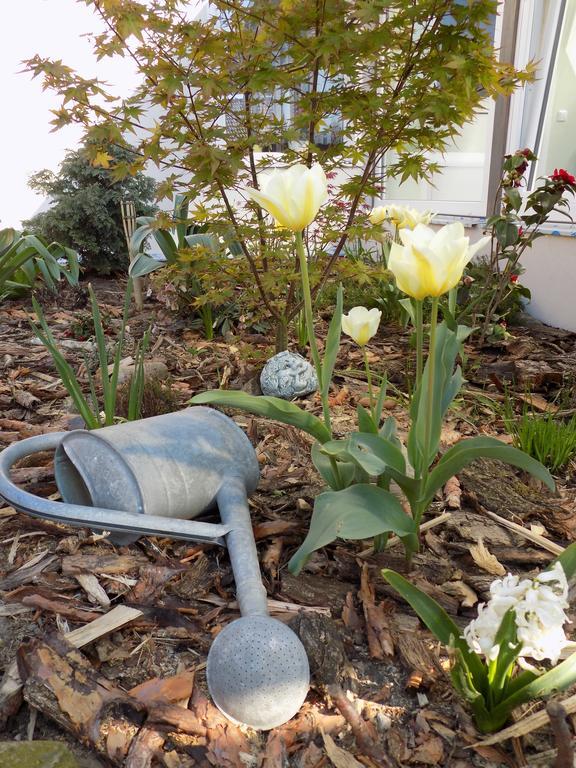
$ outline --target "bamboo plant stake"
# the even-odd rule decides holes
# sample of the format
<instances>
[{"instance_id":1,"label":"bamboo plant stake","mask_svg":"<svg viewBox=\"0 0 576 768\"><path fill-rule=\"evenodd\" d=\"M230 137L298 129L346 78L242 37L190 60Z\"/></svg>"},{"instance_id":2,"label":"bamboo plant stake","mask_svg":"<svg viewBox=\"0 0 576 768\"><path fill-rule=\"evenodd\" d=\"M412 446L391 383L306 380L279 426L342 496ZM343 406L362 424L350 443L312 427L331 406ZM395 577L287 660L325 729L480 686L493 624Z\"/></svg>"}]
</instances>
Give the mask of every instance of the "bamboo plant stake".
<instances>
[{"instance_id":1,"label":"bamboo plant stake","mask_svg":"<svg viewBox=\"0 0 576 768\"><path fill-rule=\"evenodd\" d=\"M136 213L134 201L120 201L123 227L129 254L130 266L136 256L130 252L130 242L133 234L136 228ZM135 304L138 311L143 310L143 281L141 277L135 277L133 280L133 295Z\"/></svg>"}]
</instances>

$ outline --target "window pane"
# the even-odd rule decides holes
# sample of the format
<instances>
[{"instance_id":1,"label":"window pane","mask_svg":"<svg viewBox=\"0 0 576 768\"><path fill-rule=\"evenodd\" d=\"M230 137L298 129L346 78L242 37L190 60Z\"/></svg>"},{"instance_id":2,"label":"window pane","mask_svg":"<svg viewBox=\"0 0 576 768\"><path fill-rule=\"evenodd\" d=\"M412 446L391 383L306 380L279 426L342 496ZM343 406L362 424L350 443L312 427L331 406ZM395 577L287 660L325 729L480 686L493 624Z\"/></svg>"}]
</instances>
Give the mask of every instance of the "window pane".
<instances>
[{"instance_id":1,"label":"window pane","mask_svg":"<svg viewBox=\"0 0 576 768\"><path fill-rule=\"evenodd\" d=\"M396 179L389 179L386 184L386 198L402 201L412 200L417 201L454 201L480 203L484 198L484 189L489 167L488 149L487 144L491 136L493 117L492 104L487 103L485 112L477 116L474 122L465 126L460 137L456 139L444 154L429 154L430 159L438 163L443 171L432 178L430 184L409 180L402 184ZM473 215L475 211L471 209L469 215Z\"/></svg>"},{"instance_id":2,"label":"window pane","mask_svg":"<svg viewBox=\"0 0 576 768\"><path fill-rule=\"evenodd\" d=\"M565 7L552 70L547 97L545 101L543 120L539 128L538 145L535 150L539 158L534 175L549 175L556 168L565 168L571 172L576 171L576 143L574 139L576 132L576 0L567 0Z\"/></svg>"}]
</instances>

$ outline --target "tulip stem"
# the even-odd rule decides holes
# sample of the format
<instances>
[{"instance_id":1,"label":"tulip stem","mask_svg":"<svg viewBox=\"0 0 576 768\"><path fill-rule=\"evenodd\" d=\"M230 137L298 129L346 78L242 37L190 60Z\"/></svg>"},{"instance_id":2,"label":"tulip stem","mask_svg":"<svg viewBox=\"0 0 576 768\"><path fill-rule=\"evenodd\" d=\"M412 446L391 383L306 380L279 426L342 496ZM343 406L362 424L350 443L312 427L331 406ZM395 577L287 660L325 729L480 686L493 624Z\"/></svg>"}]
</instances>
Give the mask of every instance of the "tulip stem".
<instances>
[{"instance_id":1,"label":"tulip stem","mask_svg":"<svg viewBox=\"0 0 576 768\"><path fill-rule=\"evenodd\" d=\"M414 391L417 391L421 381L423 369L423 300L414 300L414 314L416 337L416 378Z\"/></svg>"},{"instance_id":2,"label":"tulip stem","mask_svg":"<svg viewBox=\"0 0 576 768\"><path fill-rule=\"evenodd\" d=\"M434 395L435 389L435 351L438 308L439 301L438 297L432 297L432 303L430 325L428 360L428 381L427 386L428 390L426 420L425 423L425 443L424 443L426 454L424 458L423 472L427 473L431 461L430 452L430 446L432 427L432 420L435 407L436 407Z\"/></svg>"},{"instance_id":3,"label":"tulip stem","mask_svg":"<svg viewBox=\"0 0 576 768\"><path fill-rule=\"evenodd\" d=\"M369 364L366 346L363 346L362 348L367 380L369 401L370 405L370 412L373 420L378 428L377 418L375 410L375 406L373 394L373 390L371 372Z\"/></svg>"},{"instance_id":4,"label":"tulip stem","mask_svg":"<svg viewBox=\"0 0 576 768\"><path fill-rule=\"evenodd\" d=\"M313 321L313 315L310 283L308 269L308 264L305 252L302 232L300 231L295 233L295 240L297 253L299 261L303 300L304 315L312 359L316 372L322 403L324 422L328 430L331 432L331 422L329 405L328 400L328 387L324 388L322 365L318 350Z\"/></svg>"}]
</instances>

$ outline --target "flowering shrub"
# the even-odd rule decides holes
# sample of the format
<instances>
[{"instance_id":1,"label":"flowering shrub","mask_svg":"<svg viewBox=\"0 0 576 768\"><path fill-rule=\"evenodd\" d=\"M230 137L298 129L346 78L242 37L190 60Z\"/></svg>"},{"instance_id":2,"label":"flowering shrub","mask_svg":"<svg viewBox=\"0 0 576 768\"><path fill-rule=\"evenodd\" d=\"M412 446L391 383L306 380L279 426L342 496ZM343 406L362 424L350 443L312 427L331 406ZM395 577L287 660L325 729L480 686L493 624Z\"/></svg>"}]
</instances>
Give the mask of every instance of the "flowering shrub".
<instances>
[{"instance_id":1,"label":"flowering shrub","mask_svg":"<svg viewBox=\"0 0 576 768\"><path fill-rule=\"evenodd\" d=\"M566 689L576 682L576 652L558 664L564 651L575 645L566 638L564 626L568 621L565 611L568 607L568 581L576 571L576 544L571 544L552 566L535 577L522 579L510 574L491 583L489 602L479 605L477 618L470 622L462 634L454 622L436 602L397 573L388 569L382 571L383 576L411 606L439 641L448 647L452 658L451 677L455 688L470 706L479 729L485 732L495 731L507 723L514 708L533 699ZM538 662L550 662L548 670Z\"/></svg>"},{"instance_id":2,"label":"flowering shrub","mask_svg":"<svg viewBox=\"0 0 576 768\"><path fill-rule=\"evenodd\" d=\"M502 307L511 292L511 284L515 289L515 295L519 293L518 277L522 272L520 261L525 250L533 245L534 240L542 235L541 228L553 214L564 216L570 221L568 196L576 194L576 177L564 169L555 169L551 176L539 178L532 191L524 199L518 189L526 185L526 173L531 162L538 158L530 149L526 148L506 157L504 162L502 178L496 197L500 202L500 210L486 221L492 244L489 265L494 278L473 291L474 296L464 309L467 318L474 311L482 311L483 317L481 332L482 339L488 336L495 322L502 317ZM529 299L529 292L523 288L523 295Z\"/></svg>"}]
</instances>

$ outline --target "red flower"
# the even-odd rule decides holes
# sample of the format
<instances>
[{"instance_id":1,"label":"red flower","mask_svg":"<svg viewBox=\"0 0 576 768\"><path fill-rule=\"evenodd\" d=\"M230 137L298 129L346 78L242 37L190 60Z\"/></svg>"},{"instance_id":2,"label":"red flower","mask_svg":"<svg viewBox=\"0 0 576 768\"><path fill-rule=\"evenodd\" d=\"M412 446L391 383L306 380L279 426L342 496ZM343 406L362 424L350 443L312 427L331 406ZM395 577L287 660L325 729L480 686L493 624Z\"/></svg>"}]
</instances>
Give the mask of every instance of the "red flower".
<instances>
[{"instance_id":1,"label":"red flower","mask_svg":"<svg viewBox=\"0 0 576 768\"><path fill-rule=\"evenodd\" d=\"M518 236L521 237L523 236L524 232L523 227L519 227L518 232Z\"/></svg>"},{"instance_id":2,"label":"red flower","mask_svg":"<svg viewBox=\"0 0 576 768\"><path fill-rule=\"evenodd\" d=\"M568 172L564 169L555 169L553 174L550 177L552 181L565 185L568 184L572 185L576 184L576 177Z\"/></svg>"},{"instance_id":3,"label":"red flower","mask_svg":"<svg viewBox=\"0 0 576 768\"><path fill-rule=\"evenodd\" d=\"M519 276L518 274L512 274L510 277L510 282L514 284L518 282Z\"/></svg>"}]
</instances>

